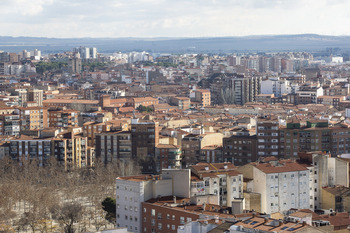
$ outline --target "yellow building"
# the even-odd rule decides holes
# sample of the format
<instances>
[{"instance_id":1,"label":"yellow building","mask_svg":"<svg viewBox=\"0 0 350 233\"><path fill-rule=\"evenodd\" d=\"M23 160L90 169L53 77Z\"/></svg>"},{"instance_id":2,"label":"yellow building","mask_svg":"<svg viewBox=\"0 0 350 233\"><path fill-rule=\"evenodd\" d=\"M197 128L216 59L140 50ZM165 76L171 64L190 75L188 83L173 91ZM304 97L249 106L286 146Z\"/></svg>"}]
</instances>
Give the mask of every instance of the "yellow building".
<instances>
[{"instance_id":1,"label":"yellow building","mask_svg":"<svg viewBox=\"0 0 350 233\"><path fill-rule=\"evenodd\" d=\"M324 187L322 190L321 200L322 205L322 209L331 209L338 212L349 212L350 210L350 188L342 186L338 186L334 187Z\"/></svg>"},{"instance_id":2,"label":"yellow building","mask_svg":"<svg viewBox=\"0 0 350 233\"><path fill-rule=\"evenodd\" d=\"M59 134L57 138L53 139L54 152L56 157L65 167L67 169L75 167L81 168L87 166L92 161L88 161L87 138L81 135L82 134L77 134L73 132L66 132Z\"/></svg>"},{"instance_id":3,"label":"yellow building","mask_svg":"<svg viewBox=\"0 0 350 233\"><path fill-rule=\"evenodd\" d=\"M199 89L195 91L195 101L200 102L202 106L203 107L210 106L211 104L211 95L210 90L207 90Z\"/></svg>"}]
</instances>

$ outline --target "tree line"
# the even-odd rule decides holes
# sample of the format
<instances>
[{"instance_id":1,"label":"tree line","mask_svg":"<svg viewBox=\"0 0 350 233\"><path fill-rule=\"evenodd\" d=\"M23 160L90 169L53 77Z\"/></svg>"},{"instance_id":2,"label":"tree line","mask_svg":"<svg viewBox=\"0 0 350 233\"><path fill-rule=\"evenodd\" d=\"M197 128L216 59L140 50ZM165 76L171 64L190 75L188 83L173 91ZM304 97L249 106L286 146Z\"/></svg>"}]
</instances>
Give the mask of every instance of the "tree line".
<instances>
[{"instance_id":1,"label":"tree line","mask_svg":"<svg viewBox=\"0 0 350 233\"><path fill-rule=\"evenodd\" d=\"M29 231L33 232L57 232L57 231L70 233L79 232L86 232L89 228L96 231L113 227L114 223L114 219L107 210L105 212L102 203L107 197L115 197L115 181L116 177L138 174L140 171L139 167L133 162L118 161L107 165L98 163L92 168L75 169L67 171L53 158L43 167L38 166L38 162L34 160L29 161L19 167L18 162L4 157L0 162L0 232L25 232Z\"/></svg>"}]
</instances>

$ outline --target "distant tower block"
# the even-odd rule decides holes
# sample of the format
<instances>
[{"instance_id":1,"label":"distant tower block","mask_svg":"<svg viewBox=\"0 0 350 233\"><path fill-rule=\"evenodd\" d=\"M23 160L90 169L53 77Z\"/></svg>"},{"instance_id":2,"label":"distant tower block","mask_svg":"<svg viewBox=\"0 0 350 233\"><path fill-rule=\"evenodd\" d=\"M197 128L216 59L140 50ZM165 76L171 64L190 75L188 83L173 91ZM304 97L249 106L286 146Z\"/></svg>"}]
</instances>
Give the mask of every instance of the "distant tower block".
<instances>
[{"instance_id":1,"label":"distant tower block","mask_svg":"<svg viewBox=\"0 0 350 233\"><path fill-rule=\"evenodd\" d=\"M350 109L348 108L345 110L346 118L350 118Z\"/></svg>"}]
</instances>

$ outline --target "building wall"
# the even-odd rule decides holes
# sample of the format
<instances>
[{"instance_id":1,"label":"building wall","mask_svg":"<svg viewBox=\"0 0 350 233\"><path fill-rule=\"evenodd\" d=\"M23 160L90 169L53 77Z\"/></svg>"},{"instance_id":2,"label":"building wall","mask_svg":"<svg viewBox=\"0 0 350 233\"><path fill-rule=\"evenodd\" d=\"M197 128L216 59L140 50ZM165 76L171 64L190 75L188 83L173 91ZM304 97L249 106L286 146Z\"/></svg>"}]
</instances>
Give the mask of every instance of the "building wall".
<instances>
[{"instance_id":1,"label":"building wall","mask_svg":"<svg viewBox=\"0 0 350 233\"><path fill-rule=\"evenodd\" d=\"M143 232L161 233L166 232L173 233L177 232L178 226L184 225L187 222L195 221L199 218L199 214L180 210L174 208L163 206L154 205L150 203L144 202L142 205L142 226Z\"/></svg>"},{"instance_id":2,"label":"building wall","mask_svg":"<svg viewBox=\"0 0 350 233\"><path fill-rule=\"evenodd\" d=\"M309 192L309 171L302 171L279 173L272 173L266 174L258 169L254 167L254 192L261 193L261 198L262 202L261 211L269 214L276 212L286 211L292 208L297 208L304 209L310 207L309 200L310 199Z\"/></svg>"},{"instance_id":3,"label":"building wall","mask_svg":"<svg viewBox=\"0 0 350 233\"><path fill-rule=\"evenodd\" d=\"M259 213L261 212L261 194L259 193L253 193L249 192L251 193L244 193L245 206L244 209L247 210L253 210Z\"/></svg>"},{"instance_id":4,"label":"building wall","mask_svg":"<svg viewBox=\"0 0 350 233\"><path fill-rule=\"evenodd\" d=\"M187 198L190 197L190 184L191 174L189 169L179 169L181 170L175 169L163 169L162 172L163 179L172 179L172 194L170 195L176 196L183 197Z\"/></svg>"},{"instance_id":5,"label":"building wall","mask_svg":"<svg viewBox=\"0 0 350 233\"><path fill-rule=\"evenodd\" d=\"M135 182L127 180L121 180L117 179L116 184L117 189L116 190L116 212L117 220L116 218L117 227L127 227L128 231L135 232L142 232L141 229L142 222L141 217L141 204L145 199L145 187L144 182L149 183L150 181Z\"/></svg>"},{"instance_id":6,"label":"building wall","mask_svg":"<svg viewBox=\"0 0 350 233\"><path fill-rule=\"evenodd\" d=\"M267 185L266 174L261 171L255 167L253 167L254 180L254 187L253 192L262 194L261 195L261 211L264 212L269 213L267 212L268 210L267 201L269 197L267 197Z\"/></svg>"},{"instance_id":7,"label":"building wall","mask_svg":"<svg viewBox=\"0 0 350 233\"><path fill-rule=\"evenodd\" d=\"M322 194L322 200L321 198L322 205L322 209L327 209L327 210L331 209L335 210L335 196L332 194L323 189L321 190Z\"/></svg>"},{"instance_id":8,"label":"building wall","mask_svg":"<svg viewBox=\"0 0 350 233\"><path fill-rule=\"evenodd\" d=\"M335 157L331 158L328 158L328 162L329 180L329 185L333 186L336 185L341 185L347 187L349 187L349 166L348 162L345 161L338 158L333 158Z\"/></svg>"}]
</instances>

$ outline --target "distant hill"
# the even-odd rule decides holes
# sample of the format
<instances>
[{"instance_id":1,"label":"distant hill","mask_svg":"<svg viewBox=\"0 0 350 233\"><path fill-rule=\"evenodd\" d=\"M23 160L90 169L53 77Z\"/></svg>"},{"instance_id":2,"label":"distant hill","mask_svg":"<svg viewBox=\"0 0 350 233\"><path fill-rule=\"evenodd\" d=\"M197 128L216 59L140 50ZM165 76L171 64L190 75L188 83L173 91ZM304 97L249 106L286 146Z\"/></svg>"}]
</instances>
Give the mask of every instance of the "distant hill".
<instances>
[{"instance_id":1,"label":"distant hill","mask_svg":"<svg viewBox=\"0 0 350 233\"><path fill-rule=\"evenodd\" d=\"M250 52L291 51L312 51L323 50L330 47L335 48L335 47L350 51L350 36L328 36L313 34L301 34L299 35L279 35L257 36L229 37L195 38L66 38L62 39L58 38L30 37L16 37L0 36L0 50L12 52L19 52L24 49L31 50L35 48L39 49L44 53L52 53L66 51L70 51L74 47L82 46L93 47L97 47L99 52L106 53L112 53L118 51L124 52L135 51L145 51L159 53L184 53L188 52L195 53L207 53Z\"/></svg>"}]
</instances>

